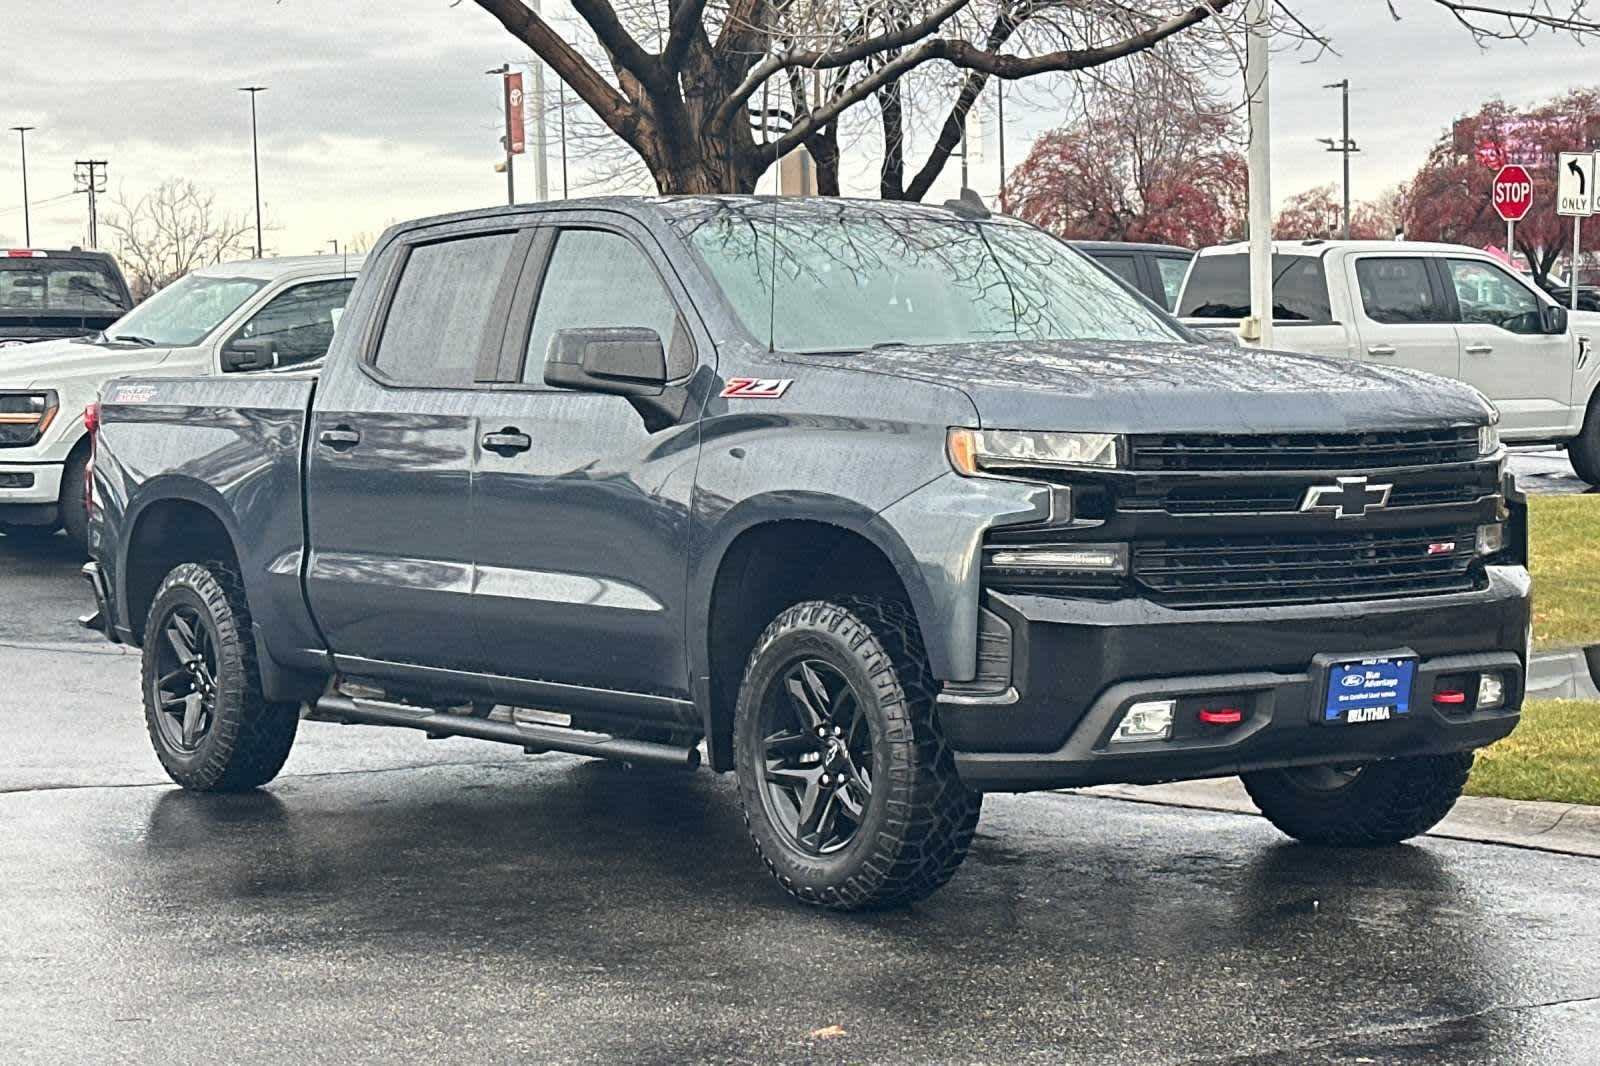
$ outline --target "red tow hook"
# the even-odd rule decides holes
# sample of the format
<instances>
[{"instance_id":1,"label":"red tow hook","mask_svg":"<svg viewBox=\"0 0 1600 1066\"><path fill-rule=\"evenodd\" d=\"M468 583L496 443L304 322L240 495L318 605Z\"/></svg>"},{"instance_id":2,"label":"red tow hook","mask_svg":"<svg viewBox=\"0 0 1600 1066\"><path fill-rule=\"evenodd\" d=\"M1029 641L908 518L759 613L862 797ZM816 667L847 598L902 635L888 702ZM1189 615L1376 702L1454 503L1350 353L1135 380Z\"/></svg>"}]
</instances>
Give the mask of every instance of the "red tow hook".
<instances>
[{"instance_id":1,"label":"red tow hook","mask_svg":"<svg viewBox=\"0 0 1600 1066\"><path fill-rule=\"evenodd\" d=\"M1234 708L1221 708L1217 709L1203 708L1198 713L1198 717L1201 722L1211 725L1227 726L1236 725L1242 722L1244 716L1241 710Z\"/></svg>"}]
</instances>

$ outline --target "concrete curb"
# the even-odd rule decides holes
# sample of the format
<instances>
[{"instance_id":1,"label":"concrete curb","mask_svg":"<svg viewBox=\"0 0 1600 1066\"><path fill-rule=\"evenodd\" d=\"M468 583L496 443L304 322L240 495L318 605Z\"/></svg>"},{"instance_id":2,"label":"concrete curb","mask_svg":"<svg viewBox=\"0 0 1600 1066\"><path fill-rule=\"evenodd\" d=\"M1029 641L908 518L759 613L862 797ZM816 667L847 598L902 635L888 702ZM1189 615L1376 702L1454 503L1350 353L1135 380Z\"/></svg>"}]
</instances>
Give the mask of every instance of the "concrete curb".
<instances>
[{"instance_id":1,"label":"concrete curb","mask_svg":"<svg viewBox=\"0 0 1600 1066\"><path fill-rule=\"evenodd\" d=\"M1600 807L1537 801L1514 801L1495 798L1464 796L1447 817L1427 835L1476 843L1523 848L1600 859ZM1075 794L1129 802L1260 816L1237 777L1149 786L1112 785L1065 791Z\"/></svg>"}]
</instances>

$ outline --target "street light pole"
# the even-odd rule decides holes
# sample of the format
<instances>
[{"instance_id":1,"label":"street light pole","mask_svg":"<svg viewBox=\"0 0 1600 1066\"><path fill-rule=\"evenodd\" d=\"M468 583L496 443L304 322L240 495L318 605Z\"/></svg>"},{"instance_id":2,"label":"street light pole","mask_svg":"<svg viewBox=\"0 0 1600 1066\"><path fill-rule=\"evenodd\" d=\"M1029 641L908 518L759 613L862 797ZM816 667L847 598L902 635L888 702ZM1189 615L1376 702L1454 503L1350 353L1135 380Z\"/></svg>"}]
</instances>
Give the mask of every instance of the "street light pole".
<instances>
[{"instance_id":1,"label":"street light pole","mask_svg":"<svg viewBox=\"0 0 1600 1066\"><path fill-rule=\"evenodd\" d=\"M1248 207L1250 254L1250 318L1243 324L1242 339L1259 347L1270 348L1273 342L1273 293L1270 170L1269 56L1271 0L1248 0L1246 11L1247 38L1246 59L1246 82L1249 134L1248 159Z\"/></svg>"},{"instance_id":2,"label":"street light pole","mask_svg":"<svg viewBox=\"0 0 1600 1066\"><path fill-rule=\"evenodd\" d=\"M255 210L256 234L256 258L262 258L264 254L259 165L258 136L256 97L259 92L267 90L265 86L246 86L237 91L249 93L251 112L253 169L254 175Z\"/></svg>"},{"instance_id":3,"label":"street light pole","mask_svg":"<svg viewBox=\"0 0 1600 1066\"><path fill-rule=\"evenodd\" d=\"M515 194L514 157L508 131L500 136L505 155L505 169L507 180L507 204L514 206L516 202ZM511 72L511 65L508 61L500 67L486 71L485 74L501 76L503 85L505 77Z\"/></svg>"},{"instance_id":4,"label":"street light pole","mask_svg":"<svg viewBox=\"0 0 1600 1066\"><path fill-rule=\"evenodd\" d=\"M1347 77L1339 82L1326 84L1324 88L1342 90L1342 138L1336 144L1332 138L1321 138L1320 141L1328 146L1328 151L1340 153L1343 157L1343 239L1349 240L1351 236L1351 154L1360 150L1350 137L1349 81Z\"/></svg>"},{"instance_id":5,"label":"street light pole","mask_svg":"<svg viewBox=\"0 0 1600 1066\"><path fill-rule=\"evenodd\" d=\"M25 229L25 237L24 244L31 247L31 221L30 217L28 179L26 147L26 133L36 128L31 126L17 126L11 128L19 133L21 148L22 183L23 193L23 205Z\"/></svg>"}]
</instances>

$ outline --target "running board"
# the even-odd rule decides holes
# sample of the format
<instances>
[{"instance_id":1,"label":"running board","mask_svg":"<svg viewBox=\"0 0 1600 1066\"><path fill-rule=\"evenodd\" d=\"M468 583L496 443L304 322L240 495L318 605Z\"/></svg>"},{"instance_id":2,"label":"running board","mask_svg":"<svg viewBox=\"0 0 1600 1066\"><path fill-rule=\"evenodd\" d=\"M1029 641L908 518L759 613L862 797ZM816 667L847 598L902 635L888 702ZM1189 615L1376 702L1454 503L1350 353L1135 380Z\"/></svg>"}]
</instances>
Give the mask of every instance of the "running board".
<instances>
[{"instance_id":1,"label":"running board","mask_svg":"<svg viewBox=\"0 0 1600 1066\"><path fill-rule=\"evenodd\" d=\"M680 747L647 741L572 730L554 726L506 722L440 712L427 708L328 694L315 701L315 718L350 723L405 727L421 730L434 737L459 736L517 745L531 752L556 751L625 762L658 764L692 770L700 765L699 747Z\"/></svg>"}]
</instances>

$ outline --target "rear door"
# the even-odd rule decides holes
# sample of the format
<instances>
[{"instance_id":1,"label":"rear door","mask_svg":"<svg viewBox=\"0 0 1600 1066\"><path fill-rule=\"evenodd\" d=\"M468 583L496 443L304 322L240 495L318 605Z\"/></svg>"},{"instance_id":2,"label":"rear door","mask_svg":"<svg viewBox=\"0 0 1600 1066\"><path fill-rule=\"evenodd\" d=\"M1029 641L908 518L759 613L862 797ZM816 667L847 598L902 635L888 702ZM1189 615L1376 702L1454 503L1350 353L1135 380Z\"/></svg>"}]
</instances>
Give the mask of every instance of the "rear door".
<instances>
[{"instance_id":1,"label":"rear door","mask_svg":"<svg viewBox=\"0 0 1600 1066\"><path fill-rule=\"evenodd\" d=\"M523 679L683 698L690 692L684 643L690 497L697 454L696 417L705 397L684 387L710 346L670 265L646 229L624 216L594 212L569 214L542 232L507 330L504 375L514 383L481 399L482 438L474 490L475 613L483 669ZM563 329L645 326L657 332L668 352L669 402L682 402L675 417L643 409L625 397L552 389L543 383L544 360L552 338Z\"/></svg>"},{"instance_id":2,"label":"rear door","mask_svg":"<svg viewBox=\"0 0 1600 1066\"><path fill-rule=\"evenodd\" d=\"M496 372L509 303L534 231L509 228L504 220L476 220L474 227L417 231L395 256L359 358L333 360L319 389L309 430L306 484L310 555L306 575L309 601L342 670L361 676L402 675L395 664L465 670L480 661L471 619L472 559L471 475L478 437L477 397Z\"/></svg>"},{"instance_id":3,"label":"rear door","mask_svg":"<svg viewBox=\"0 0 1600 1066\"><path fill-rule=\"evenodd\" d=\"M1502 432L1514 437L1558 436L1567 430L1570 418L1575 351L1570 330L1553 335L1544 332L1542 310L1547 301L1497 263L1473 258L1443 259L1444 277L1450 286L1461 353L1461 377L1484 393L1500 409Z\"/></svg>"},{"instance_id":4,"label":"rear door","mask_svg":"<svg viewBox=\"0 0 1600 1066\"><path fill-rule=\"evenodd\" d=\"M1396 365L1454 378L1460 375L1460 348L1443 283L1426 255L1353 255L1345 266L1351 288L1359 343L1357 358L1373 362Z\"/></svg>"}]
</instances>

